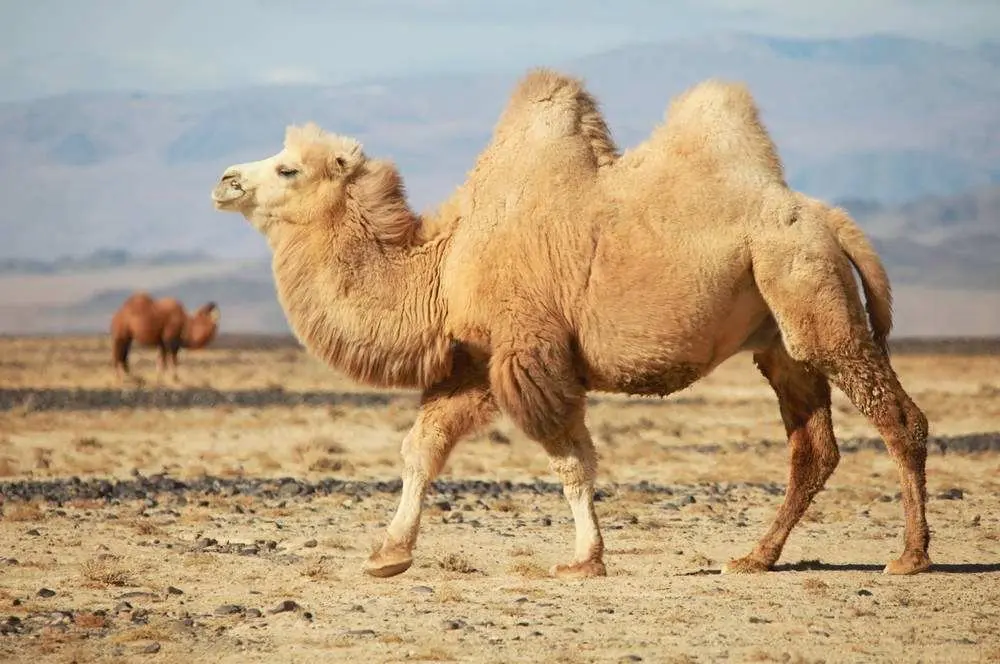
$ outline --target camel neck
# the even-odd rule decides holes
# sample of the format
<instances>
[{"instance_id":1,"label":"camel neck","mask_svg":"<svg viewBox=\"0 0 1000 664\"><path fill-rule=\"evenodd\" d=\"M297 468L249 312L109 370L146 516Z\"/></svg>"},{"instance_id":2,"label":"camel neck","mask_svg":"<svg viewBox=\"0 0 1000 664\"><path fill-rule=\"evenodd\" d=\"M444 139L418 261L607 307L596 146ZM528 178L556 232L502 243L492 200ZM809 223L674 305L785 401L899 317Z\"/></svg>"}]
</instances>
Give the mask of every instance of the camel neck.
<instances>
[{"instance_id":1,"label":"camel neck","mask_svg":"<svg viewBox=\"0 0 1000 664\"><path fill-rule=\"evenodd\" d=\"M279 300L295 335L312 353L360 382L381 386L426 387L445 377L451 371L451 344L444 334L444 307L438 286L443 245L435 241L419 246L391 246L377 242L361 228L352 229L309 226L287 228L272 240L273 268Z\"/></svg>"}]
</instances>

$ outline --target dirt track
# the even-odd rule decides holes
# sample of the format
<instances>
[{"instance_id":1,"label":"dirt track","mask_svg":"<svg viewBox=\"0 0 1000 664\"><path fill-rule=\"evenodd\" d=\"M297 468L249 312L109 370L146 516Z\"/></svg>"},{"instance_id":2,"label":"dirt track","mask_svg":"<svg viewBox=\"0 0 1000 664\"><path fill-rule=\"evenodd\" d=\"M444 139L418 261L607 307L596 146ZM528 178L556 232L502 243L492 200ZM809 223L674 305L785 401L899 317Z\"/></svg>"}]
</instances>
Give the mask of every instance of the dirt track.
<instances>
[{"instance_id":1,"label":"dirt track","mask_svg":"<svg viewBox=\"0 0 1000 664\"><path fill-rule=\"evenodd\" d=\"M413 393L361 390L283 344L239 344L182 357L182 385L123 391L114 387L102 339L32 340L0 339L0 661L548 661L1000 661L1000 358L994 355L898 355L894 361L908 390L930 416L934 438L928 463L934 573L905 578L882 576L881 567L899 551L902 522L894 466L869 427L838 394L835 417L843 455L839 470L794 532L775 573L750 578L717 575L720 563L751 548L781 500L787 455L773 394L744 358L736 358L690 390L663 401L595 396L588 419L602 456L598 510L607 543L608 579L566 583L547 578L546 570L571 551L572 522L541 451L503 421L458 448L428 502L416 564L400 578L377 580L361 576L360 566L395 505L398 488L398 445L416 410ZM137 368L149 377L152 362L147 355Z\"/></svg>"}]
</instances>

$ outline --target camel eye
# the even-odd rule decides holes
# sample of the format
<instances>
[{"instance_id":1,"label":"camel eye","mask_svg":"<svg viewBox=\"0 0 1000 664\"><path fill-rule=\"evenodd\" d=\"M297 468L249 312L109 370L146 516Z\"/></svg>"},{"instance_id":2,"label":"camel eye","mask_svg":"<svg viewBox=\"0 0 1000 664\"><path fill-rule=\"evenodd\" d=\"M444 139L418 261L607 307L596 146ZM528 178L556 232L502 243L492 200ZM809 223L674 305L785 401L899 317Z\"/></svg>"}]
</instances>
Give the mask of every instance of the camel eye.
<instances>
[{"instance_id":1,"label":"camel eye","mask_svg":"<svg viewBox=\"0 0 1000 664\"><path fill-rule=\"evenodd\" d=\"M281 177L286 178L291 178L297 175L300 172L296 169L284 167L278 167L277 172Z\"/></svg>"}]
</instances>

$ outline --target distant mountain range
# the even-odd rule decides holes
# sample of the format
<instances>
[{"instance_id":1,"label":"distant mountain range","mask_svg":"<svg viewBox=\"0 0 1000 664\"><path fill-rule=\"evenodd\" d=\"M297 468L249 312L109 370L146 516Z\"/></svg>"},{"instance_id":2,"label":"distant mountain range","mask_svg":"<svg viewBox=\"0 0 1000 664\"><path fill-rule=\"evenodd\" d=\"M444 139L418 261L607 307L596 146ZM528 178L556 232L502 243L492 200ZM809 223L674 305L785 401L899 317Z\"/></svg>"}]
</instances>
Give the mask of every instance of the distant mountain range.
<instances>
[{"instance_id":1,"label":"distant mountain range","mask_svg":"<svg viewBox=\"0 0 1000 664\"><path fill-rule=\"evenodd\" d=\"M520 70L500 73L429 76L371 81L339 86L282 86L170 95L111 93L74 94L0 106L0 258L48 260L113 247L140 253L205 252L224 258L263 256L264 244L244 223L212 211L208 193L224 166L278 151L285 125L312 119L329 129L361 138L370 154L396 159L403 172L416 207L424 208L443 198L459 183L488 138ZM542 63L582 76L600 100L620 144L626 147L642 140L661 119L669 100L698 80L713 76L747 81L755 95L796 188L829 199L864 199L888 206L931 195L948 195L1000 182L1000 46L993 43L965 50L923 41L882 36L854 39L796 40L737 34L704 39L637 45L569 62Z\"/></svg>"},{"instance_id":2,"label":"distant mountain range","mask_svg":"<svg viewBox=\"0 0 1000 664\"><path fill-rule=\"evenodd\" d=\"M225 329L232 332L288 333L287 323L276 299L269 261L265 258L242 260L219 260L200 254L135 255L124 250L103 250L69 261L0 261L0 333L98 332L105 330L111 315L134 288L180 298L190 309L210 300L221 304ZM896 299L897 336L1000 335L1000 185L991 185L952 196L926 198L896 206L855 199L841 202L870 234L888 269Z\"/></svg>"}]
</instances>

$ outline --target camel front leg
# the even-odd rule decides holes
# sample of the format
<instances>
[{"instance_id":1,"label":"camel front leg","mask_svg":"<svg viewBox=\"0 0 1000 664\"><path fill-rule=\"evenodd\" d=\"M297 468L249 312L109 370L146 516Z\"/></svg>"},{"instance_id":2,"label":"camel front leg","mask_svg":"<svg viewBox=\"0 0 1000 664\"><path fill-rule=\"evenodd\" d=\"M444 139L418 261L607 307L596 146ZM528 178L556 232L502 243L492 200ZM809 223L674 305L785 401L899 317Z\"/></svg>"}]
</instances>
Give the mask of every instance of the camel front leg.
<instances>
[{"instance_id":1,"label":"camel front leg","mask_svg":"<svg viewBox=\"0 0 1000 664\"><path fill-rule=\"evenodd\" d=\"M491 385L500 406L528 436L542 444L549 456L550 466L563 484L563 491L573 515L575 528L575 553L571 563L553 566L552 575L563 578L580 578L607 575L603 559L603 543L593 502L597 457L593 443L585 424L585 390L574 370L572 362L573 357L568 340L556 338L546 342L543 333L529 335L528 339L506 345L498 343L490 368Z\"/></svg>"},{"instance_id":2,"label":"camel front leg","mask_svg":"<svg viewBox=\"0 0 1000 664\"><path fill-rule=\"evenodd\" d=\"M425 393L418 418L404 439L401 450L403 463L401 498L394 516L379 547L371 555L363 568L371 576L388 577L402 573L412 565L412 552L417 539L424 498L431 484L444 466L450 453L459 440L492 420L496 411L485 377L475 374L450 379Z\"/></svg>"}]
</instances>

